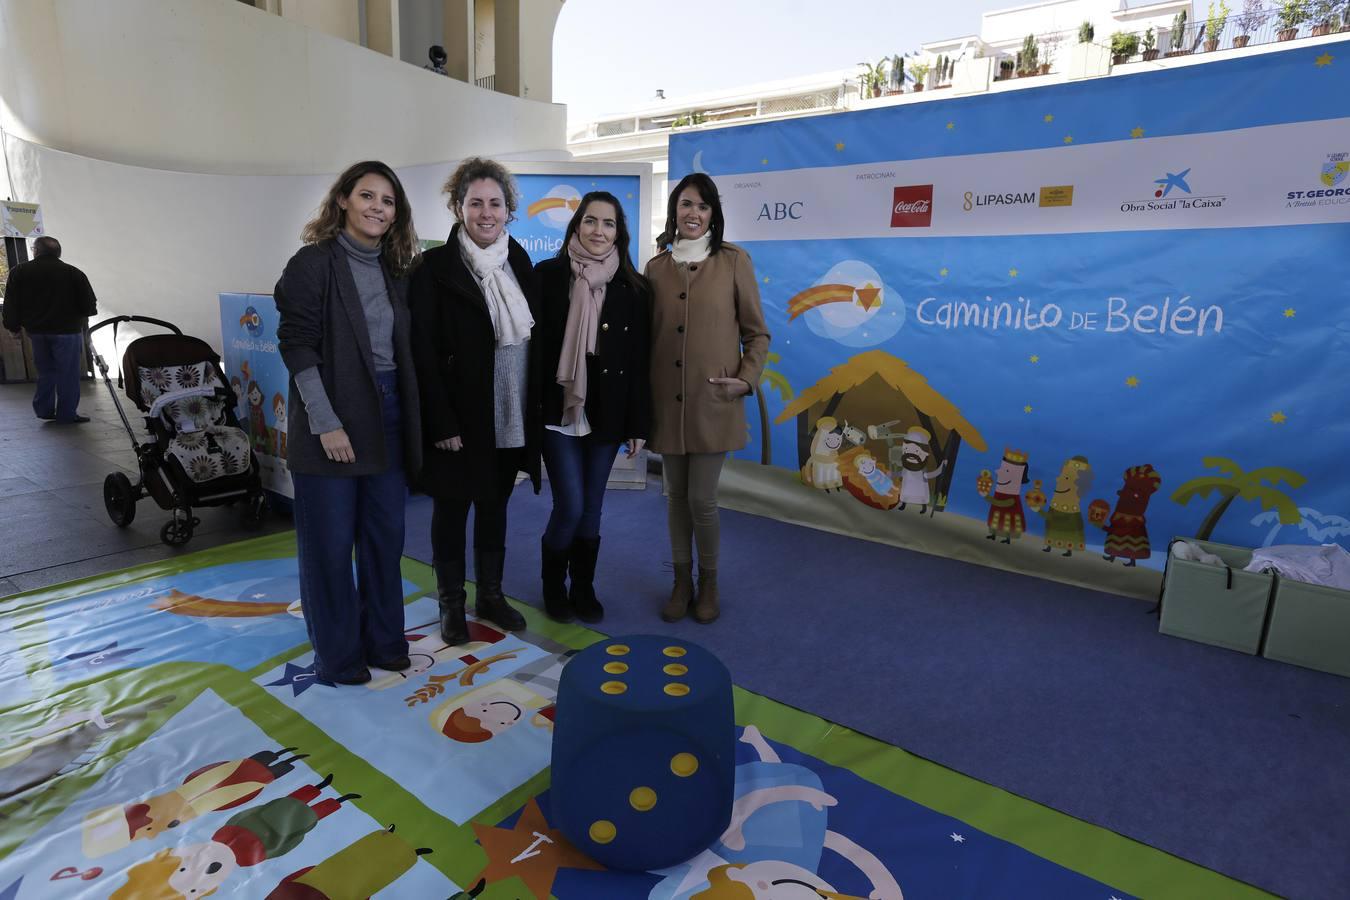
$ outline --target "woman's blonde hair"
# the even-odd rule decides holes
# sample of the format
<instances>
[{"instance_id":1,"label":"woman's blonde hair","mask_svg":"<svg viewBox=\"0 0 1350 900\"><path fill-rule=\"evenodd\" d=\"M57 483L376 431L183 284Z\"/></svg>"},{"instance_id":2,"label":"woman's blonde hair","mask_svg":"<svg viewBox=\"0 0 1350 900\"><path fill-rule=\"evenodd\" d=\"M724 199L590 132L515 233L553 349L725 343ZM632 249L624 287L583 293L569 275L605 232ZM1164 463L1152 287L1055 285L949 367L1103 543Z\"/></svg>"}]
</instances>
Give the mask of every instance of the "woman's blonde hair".
<instances>
[{"instance_id":1,"label":"woman's blonde hair","mask_svg":"<svg viewBox=\"0 0 1350 900\"><path fill-rule=\"evenodd\" d=\"M169 879L179 867L182 861L171 849L165 849L156 853L153 857L130 868L127 873L128 881L110 895L110 900L187 900L183 894L170 886ZM205 896L215 892L213 890L200 896Z\"/></svg>"},{"instance_id":2,"label":"woman's blonde hair","mask_svg":"<svg viewBox=\"0 0 1350 900\"><path fill-rule=\"evenodd\" d=\"M353 165L343 172L330 188L316 215L303 228L301 238L304 243L309 244L336 237L345 226L345 213L338 201L349 197L359 180L367 174L376 174L388 180L393 185L395 201L395 218L381 240L381 257L396 275L402 275L412 266L420 252L410 205L400 180L390 167L380 161L363 161Z\"/></svg>"},{"instance_id":3,"label":"woman's blonde hair","mask_svg":"<svg viewBox=\"0 0 1350 900\"><path fill-rule=\"evenodd\" d=\"M462 162L452 173L444 184L442 190L448 197L447 208L462 222L461 209L470 185L474 182L488 178L498 183L502 190L508 212L507 225L514 221L518 202L516 184L513 176L503 165L493 160L477 157L473 157Z\"/></svg>"}]
</instances>

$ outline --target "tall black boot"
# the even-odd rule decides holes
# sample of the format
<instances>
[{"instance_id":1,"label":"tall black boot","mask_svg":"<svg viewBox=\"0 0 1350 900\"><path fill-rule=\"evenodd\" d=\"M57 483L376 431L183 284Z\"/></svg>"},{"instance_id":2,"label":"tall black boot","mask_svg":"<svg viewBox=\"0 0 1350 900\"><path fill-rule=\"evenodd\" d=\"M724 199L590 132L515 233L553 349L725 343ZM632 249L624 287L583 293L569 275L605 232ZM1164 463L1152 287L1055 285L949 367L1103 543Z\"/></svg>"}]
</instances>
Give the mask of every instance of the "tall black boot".
<instances>
[{"instance_id":1,"label":"tall black boot","mask_svg":"<svg viewBox=\"0 0 1350 900\"><path fill-rule=\"evenodd\" d=\"M570 553L570 600L578 618L583 622L596 623L603 619L604 610L595 593L593 584L600 542L599 536L592 538L575 538Z\"/></svg>"},{"instance_id":2,"label":"tall black boot","mask_svg":"<svg viewBox=\"0 0 1350 900\"><path fill-rule=\"evenodd\" d=\"M527 626L523 616L508 604L502 592L501 583L504 566L505 550L482 550L476 547L474 551L477 580L477 592L474 616L491 622L508 631L519 631Z\"/></svg>"},{"instance_id":3,"label":"tall black boot","mask_svg":"<svg viewBox=\"0 0 1350 900\"><path fill-rule=\"evenodd\" d=\"M572 604L569 600L566 581L570 553L566 550L552 550L541 538L541 575L545 608L547 615L558 622L570 622L573 618Z\"/></svg>"},{"instance_id":4,"label":"tall black boot","mask_svg":"<svg viewBox=\"0 0 1350 900\"><path fill-rule=\"evenodd\" d=\"M448 645L453 646L468 643L469 636L465 613L466 593L464 586L465 574L465 561L461 559L453 561L433 563L437 582L438 600L441 638Z\"/></svg>"}]
</instances>

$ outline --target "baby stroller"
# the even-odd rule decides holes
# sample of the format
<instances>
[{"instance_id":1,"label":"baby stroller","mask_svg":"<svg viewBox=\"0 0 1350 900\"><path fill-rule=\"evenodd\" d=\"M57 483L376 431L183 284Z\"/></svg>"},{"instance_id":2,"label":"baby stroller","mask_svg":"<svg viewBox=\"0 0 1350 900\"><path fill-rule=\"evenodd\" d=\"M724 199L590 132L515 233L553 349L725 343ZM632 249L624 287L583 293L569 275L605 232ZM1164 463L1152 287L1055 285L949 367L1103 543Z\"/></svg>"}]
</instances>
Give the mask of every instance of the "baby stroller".
<instances>
[{"instance_id":1,"label":"baby stroller","mask_svg":"<svg viewBox=\"0 0 1350 900\"><path fill-rule=\"evenodd\" d=\"M112 324L114 347L119 323L143 322L169 329L173 334L158 334L134 339L125 349L118 379L128 397L144 414L149 441L140 444L110 378L108 365L95 349L93 359L116 404L137 456L140 479L134 484L123 472L110 473L104 481L104 504L113 523L126 528L134 520L137 501L148 493L162 509L171 510L173 518L162 527L160 538L168 546L186 545L200 521L192 515L192 507L229 505L243 500L247 505L243 523L250 529L260 527L266 510L258 463L251 450L248 436L236 418L236 399L220 368L220 358L204 340L184 335L177 326L159 319L125 315L108 318L89 328L89 334Z\"/></svg>"}]
</instances>

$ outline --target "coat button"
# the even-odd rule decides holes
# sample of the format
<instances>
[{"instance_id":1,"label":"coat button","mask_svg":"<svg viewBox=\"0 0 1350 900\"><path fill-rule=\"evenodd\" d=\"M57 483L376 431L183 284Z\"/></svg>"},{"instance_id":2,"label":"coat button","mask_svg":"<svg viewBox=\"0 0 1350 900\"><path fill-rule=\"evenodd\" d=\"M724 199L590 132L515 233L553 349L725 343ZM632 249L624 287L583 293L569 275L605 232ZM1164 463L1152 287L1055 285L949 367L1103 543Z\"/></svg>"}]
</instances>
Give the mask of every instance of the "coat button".
<instances>
[{"instance_id":1,"label":"coat button","mask_svg":"<svg viewBox=\"0 0 1350 900\"><path fill-rule=\"evenodd\" d=\"M690 271L697 271L698 266L695 264L691 264L689 268L690 268Z\"/></svg>"},{"instance_id":2,"label":"coat button","mask_svg":"<svg viewBox=\"0 0 1350 900\"><path fill-rule=\"evenodd\" d=\"M682 394L677 394L675 398L678 402L682 402Z\"/></svg>"},{"instance_id":3,"label":"coat button","mask_svg":"<svg viewBox=\"0 0 1350 900\"><path fill-rule=\"evenodd\" d=\"M602 373L600 374L607 374L608 372L607 367L606 369L602 369Z\"/></svg>"},{"instance_id":4,"label":"coat button","mask_svg":"<svg viewBox=\"0 0 1350 900\"><path fill-rule=\"evenodd\" d=\"M604 331L608 331L609 329L609 324L607 323L602 323L601 326L601 330Z\"/></svg>"},{"instance_id":5,"label":"coat button","mask_svg":"<svg viewBox=\"0 0 1350 900\"><path fill-rule=\"evenodd\" d=\"M679 294L679 299L687 299L687 293L685 292L681 292L680 296Z\"/></svg>"},{"instance_id":6,"label":"coat button","mask_svg":"<svg viewBox=\"0 0 1350 900\"><path fill-rule=\"evenodd\" d=\"M684 325L681 325L677 326L677 332L680 333L684 333L685 331L685 327Z\"/></svg>"},{"instance_id":7,"label":"coat button","mask_svg":"<svg viewBox=\"0 0 1350 900\"><path fill-rule=\"evenodd\" d=\"M619 375L623 375L624 374L624 370L620 369L618 373Z\"/></svg>"},{"instance_id":8,"label":"coat button","mask_svg":"<svg viewBox=\"0 0 1350 900\"><path fill-rule=\"evenodd\" d=\"M628 326L624 326L623 331L626 332L630 329L629 328Z\"/></svg>"},{"instance_id":9,"label":"coat button","mask_svg":"<svg viewBox=\"0 0 1350 900\"><path fill-rule=\"evenodd\" d=\"M682 360L677 359L675 362L675 366L678 368L682 367Z\"/></svg>"}]
</instances>

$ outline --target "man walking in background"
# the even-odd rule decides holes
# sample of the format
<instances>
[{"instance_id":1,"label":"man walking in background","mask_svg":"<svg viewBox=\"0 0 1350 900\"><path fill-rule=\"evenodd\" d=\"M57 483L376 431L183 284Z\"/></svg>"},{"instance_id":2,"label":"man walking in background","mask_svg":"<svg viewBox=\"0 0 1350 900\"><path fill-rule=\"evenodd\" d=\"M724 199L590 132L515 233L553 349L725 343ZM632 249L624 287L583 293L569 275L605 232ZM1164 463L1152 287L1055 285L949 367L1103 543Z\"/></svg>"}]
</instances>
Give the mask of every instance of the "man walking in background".
<instances>
[{"instance_id":1,"label":"man walking in background","mask_svg":"<svg viewBox=\"0 0 1350 900\"><path fill-rule=\"evenodd\" d=\"M17 335L21 329L26 331L32 345L38 378L33 407L38 418L63 423L89 422L88 418L78 414L82 352L82 335L88 317L96 315L96 298L86 275L79 269L60 260L62 246L54 237L42 236L34 242L34 260L15 267L10 273L6 285L3 318L4 327Z\"/></svg>"}]
</instances>

